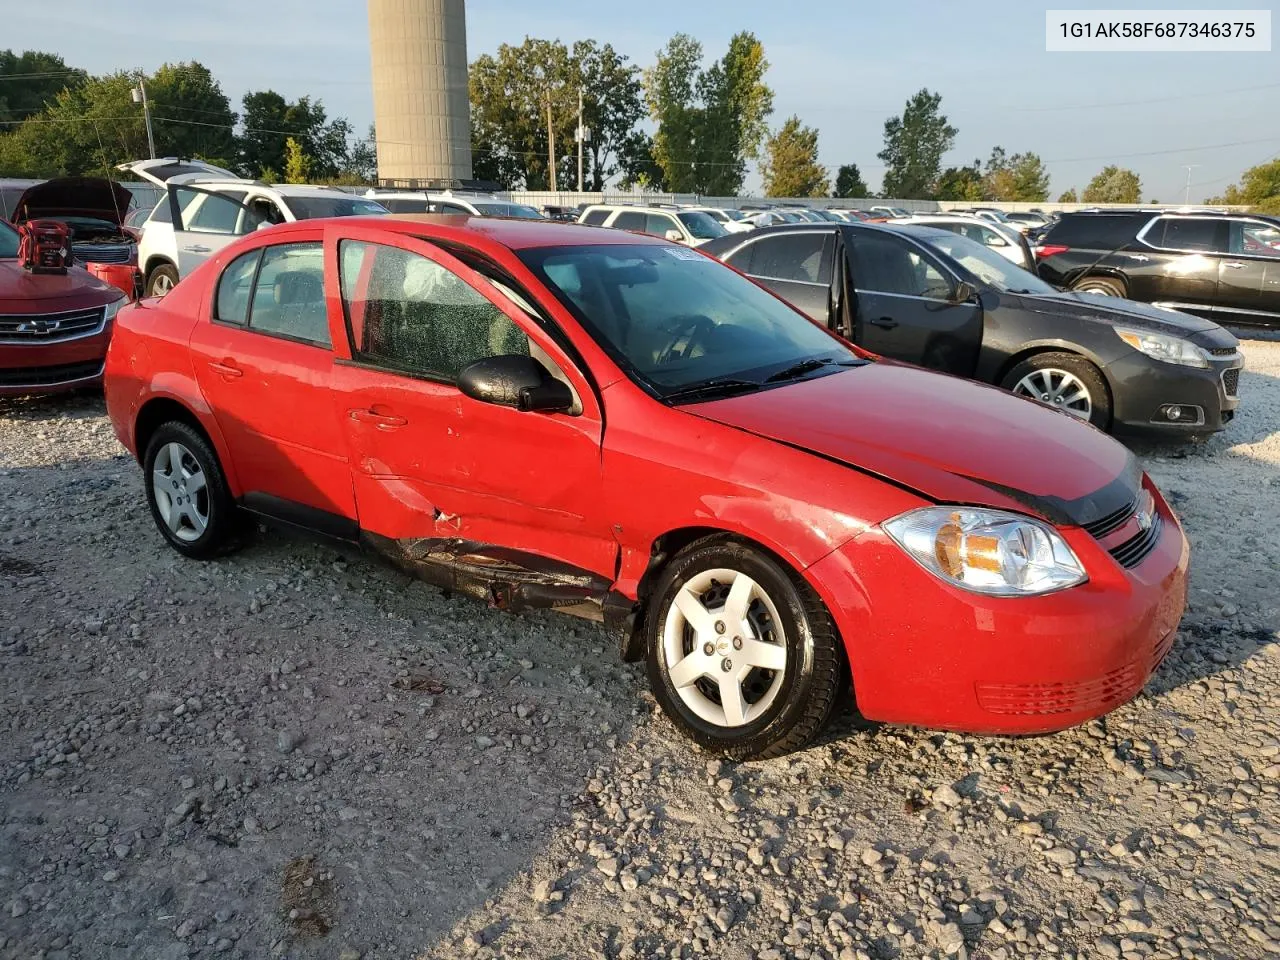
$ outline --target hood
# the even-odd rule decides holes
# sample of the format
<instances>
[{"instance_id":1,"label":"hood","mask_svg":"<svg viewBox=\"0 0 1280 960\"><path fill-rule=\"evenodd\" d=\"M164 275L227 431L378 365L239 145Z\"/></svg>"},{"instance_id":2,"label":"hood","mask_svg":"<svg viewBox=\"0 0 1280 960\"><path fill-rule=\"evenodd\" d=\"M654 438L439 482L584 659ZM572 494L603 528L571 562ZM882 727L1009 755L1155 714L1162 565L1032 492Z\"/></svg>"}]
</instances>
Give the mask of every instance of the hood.
<instances>
[{"instance_id":1,"label":"hood","mask_svg":"<svg viewBox=\"0 0 1280 960\"><path fill-rule=\"evenodd\" d=\"M96 278L81 267L73 266L64 274L34 274L24 270L17 259L0 259L0 313L7 314L71 310L101 305L120 298L121 290Z\"/></svg>"},{"instance_id":2,"label":"hood","mask_svg":"<svg viewBox=\"0 0 1280 960\"><path fill-rule=\"evenodd\" d=\"M69 177L53 179L29 188L23 193L15 207L12 219L14 223L43 218L58 220L67 217L95 217L121 226L132 202L132 194L119 183L103 178L89 177Z\"/></svg>"},{"instance_id":3,"label":"hood","mask_svg":"<svg viewBox=\"0 0 1280 960\"><path fill-rule=\"evenodd\" d=\"M1123 507L1137 495L1142 474L1135 457L1117 441L1064 413L981 384L884 360L773 389L684 407L687 412L847 464L937 502L976 505L1033 513L1059 525L1086 525Z\"/></svg>"},{"instance_id":4,"label":"hood","mask_svg":"<svg viewBox=\"0 0 1280 960\"><path fill-rule=\"evenodd\" d=\"M1034 295L1017 295L1024 306L1036 312L1114 325L1133 326L1178 336L1186 336L1219 328L1215 322L1184 313L1153 306L1146 303L1089 293L1062 292L1054 294Z\"/></svg>"}]
</instances>

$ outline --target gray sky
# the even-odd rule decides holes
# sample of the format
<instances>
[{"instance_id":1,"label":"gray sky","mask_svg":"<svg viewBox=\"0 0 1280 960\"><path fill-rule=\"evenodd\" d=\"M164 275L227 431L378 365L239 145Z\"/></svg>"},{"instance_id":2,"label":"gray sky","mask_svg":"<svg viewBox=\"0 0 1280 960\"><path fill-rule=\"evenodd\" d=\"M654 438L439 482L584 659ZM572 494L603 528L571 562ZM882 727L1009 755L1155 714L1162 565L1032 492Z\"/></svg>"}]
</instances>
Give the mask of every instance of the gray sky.
<instances>
[{"instance_id":1,"label":"gray sky","mask_svg":"<svg viewBox=\"0 0 1280 960\"><path fill-rule=\"evenodd\" d=\"M1275 53L1045 53L1045 9L1059 6L1022 0L978 0L974 3L916 0L877 5L823 0L794 4L745 0L638 6L586 0L469 0L468 9L469 57L532 37L606 41L643 67L674 32L687 32L702 42L709 58L721 56L732 33L748 28L762 40L771 67L766 80L776 90L774 127L793 112L819 131L822 160L830 167L856 162L873 188L879 186L883 123L922 85L942 94L943 111L960 132L946 164L985 159L994 145L1038 152L1051 172L1051 199L1069 187L1081 188L1105 163L1118 162L1140 173L1144 200L1181 201L1190 163L1193 202L1220 191L1248 167L1280 154L1280 64ZM91 72L154 68L167 61L200 60L213 71L236 108L245 91L272 88L290 99L307 94L322 99L330 116L346 115L361 132L373 118L366 9L361 0L252 2L231 0L156 16L154 3L137 0L68 0L55 4L13 3L4 15L4 45L53 51ZM1127 8L1160 6L1129 1Z\"/></svg>"}]
</instances>

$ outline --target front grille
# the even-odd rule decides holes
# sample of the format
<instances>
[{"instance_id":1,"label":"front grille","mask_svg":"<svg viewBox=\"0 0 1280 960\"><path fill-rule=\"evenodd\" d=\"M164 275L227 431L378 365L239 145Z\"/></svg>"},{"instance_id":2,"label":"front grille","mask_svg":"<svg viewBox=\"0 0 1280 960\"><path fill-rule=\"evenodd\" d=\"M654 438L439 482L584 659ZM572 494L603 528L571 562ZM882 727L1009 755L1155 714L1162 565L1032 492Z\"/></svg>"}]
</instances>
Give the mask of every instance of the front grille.
<instances>
[{"instance_id":1,"label":"front grille","mask_svg":"<svg viewBox=\"0 0 1280 960\"><path fill-rule=\"evenodd\" d=\"M1236 397L1238 394L1238 388L1240 373L1240 367L1228 369L1222 373L1222 381L1225 394L1229 397Z\"/></svg>"},{"instance_id":2,"label":"front grille","mask_svg":"<svg viewBox=\"0 0 1280 960\"><path fill-rule=\"evenodd\" d=\"M1219 348L1211 348L1208 352L1213 356L1221 357L1234 355L1238 351L1238 347L1223 347Z\"/></svg>"},{"instance_id":3,"label":"front grille","mask_svg":"<svg viewBox=\"0 0 1280 960\"><path fill-rule=\"evenodd\" d=\"M1112 513L1104 516L1090 523L1082 525L1084 530L1096 539L1100 539L1124 525L1135 512L1137 505L1137 499L1128 503Z\"/></svg>"},{"instance_id":4,"label":"front grille","mask_svg":"<svg viewBox=\"0 0 1280 960\"><path fill-rule=\"evenodd\" d=\"M1163 522L1158 513L1153 513L1150 526L1112 549L1110 553L1123 567L1132 568L1136 566L1151 553L1160 538Z\"/></svg>"},{"instance_id":5,"label":"front grille","mask_svg":"<svg viewBox=\"0 0 1280 960\"><path fill-rule=\"evenodd\" d=\"M56 313L26 314L0 314L0 343L49 343L97 332L103 326L104 306L89 309Z\"/></svg>"},{"instance_id":6,"label":"front grille","mask_svg":"<svg viewBox=\"0 0 1280 960\"><path fill-rule=\"evenodd\" d=\"M1156 645L1153 651L1151 662L1151 670L1153 671L1160 665L1171 650L1176 637L1176 630L1170 630Z\"/></svg>"},{"instance_id":7,"label":"front grille","mask_svg":"<svg viewBox=\"0 0 1280 960\"><path fill-rule=\"evenodd\" d=\"M123 264L130 260L132 253L131 247L127 245L103 244L85 244L72 244L73 255L78 262L112 264Z\"/></svg>"},{"instance_id":8,"label":"front grille","mask_svg":"<svg viewBox=\"0 0 1280 960\"><path fill-rule=\"evenodd\" d=\"M39 367L11 368L0 369L0 387L28 387L51 386L96 377L102 375L104 364L100 359L78 363Z\"/></svg>"}]
</instances>

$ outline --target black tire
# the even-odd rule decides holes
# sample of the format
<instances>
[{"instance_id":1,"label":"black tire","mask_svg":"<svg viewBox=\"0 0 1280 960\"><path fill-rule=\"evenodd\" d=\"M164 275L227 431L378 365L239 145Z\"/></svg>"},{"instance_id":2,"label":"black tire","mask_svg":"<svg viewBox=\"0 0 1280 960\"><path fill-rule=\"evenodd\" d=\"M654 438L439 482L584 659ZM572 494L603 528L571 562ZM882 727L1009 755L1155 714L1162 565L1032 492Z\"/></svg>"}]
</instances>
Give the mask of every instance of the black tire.
<instances>
[{"instance_id":1,"label":"black tire","mask_svg":"<svg viewBox=\"0 0 1280 960\"><path fill-rule=\"evenodd\" d=\"M147 277L145 296L150 297L162 296L175 285L179 282L179 275L176 267L166 263L153 268ZM157 291L157 286L163 286L167 283L167 288Z\"/></svg>"},{"instance_id":2,"label":"black tire","mask_svg":"<svg viewBox=\"0 0 1280 960\"><path fill-rule=\"evenodd\" d=\"M159 426L150 438L143 458L144 482L149 508L157 528L173 548L186 557L205 560L227 553L240 545L244 524L243 517L231 495L215 451L201 433L185 422L171 421ZM171 465L172 444L179 445L204 477L201 491L189 494L181 480L175 478ZM194 519L181 519L176 530L165 517L184 513L183 506L204 518L202 530ZM157 488L160 484L158 471L167 473L167 483L175 486L163 490L167 505L162 504ZM165 462L159 463L163 451Z\"/></svg>"},{"instance_id":3,"label":"black tire","mask_svg":"<svg viewBox=\"0 0 1280 960\"><path fill-rule=\"evenodd\" d=\"M1123 299L1127 297L1127 290L1122 282L1111 278L1096 276L1085 276L1073 284L1072 290L1079 292L1089 292Z\"/></svg>"},{"instance_id":4,"label":"black tire","mask_svg":"<svg viewBox=\"0 0 1280 960\"><path fill-rule=\"evenodd\" d=\"M1112 412L1111 396L1104 377L1098 368L1088 360L1078 355L1064 352L1047 352L1034 355L1016 364L1002 380L1001 385L1004 389L1017 392L1016 388L1029 374L1044 370L1062 370L1068 372L1083 384L1089 393L1091 407L1088 422L1102 430L1107 430L1111 424Z\"/></svg>"},{"instance_id":5,"label":"black tire","mask_svg":"<svg viewBox=\"0 0 1280 960\"><path fill-rule=\"evenodd\" d=\"M801 748L811 741L827 725L847 678L848 668L835 626L820 598L799 576L762 551L734 538L718 534L696 542L674 557L657 579L645 619L648 673L651 687L664 713L692 740L708 750L738 760L777 757ZM708 722L686 703L673 684L664 648L664 630L668 613L681 589L698 575L721 568L744 573L756 583L776 609L787 655L776 694L759 715L736 727ZM711 682L709 673L696 682ZM686 637L693 635L687 626Z\"/></svg>"}]
</instances>

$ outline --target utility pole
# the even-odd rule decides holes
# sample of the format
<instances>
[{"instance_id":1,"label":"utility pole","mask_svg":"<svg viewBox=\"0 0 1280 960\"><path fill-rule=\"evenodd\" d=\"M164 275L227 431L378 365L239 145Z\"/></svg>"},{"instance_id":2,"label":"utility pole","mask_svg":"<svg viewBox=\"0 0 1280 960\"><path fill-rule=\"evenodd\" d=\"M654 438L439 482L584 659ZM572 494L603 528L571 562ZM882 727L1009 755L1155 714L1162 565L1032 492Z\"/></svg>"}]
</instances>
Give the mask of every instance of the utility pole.
<instances>
[{"instance_id":1,"label":"utility pole","mask_svg":"<svg viewBox=\"0 0 1280 960\"><path fill-rule=\"evenodd\" d=\"M1184 199L1184 205L1189 205L1189 202L1192 170L1200 165L1197 164L1188 164L1186 166L1187 174L1186 187Z\"/></svg>"},{"instance_id":2,"label":"utility pole","mask_svg":"<svg viewBox=\"0 0 1280 960\"><path fill-rule=\"evenodd\" d=\"M578 101L578 122L575 137L578 147L577 189L579 193L584 192L584 145L590 135L583 122L583 91L580 86Z\"/></svg>"},{"instance_id":3,"label":"utility pole","mask_svg":"<svg viewBox=\"0 0 1280 960\"><path fill-rule=\"evenodd\" d=\"M545 92L548 138L548 180L551 192L558 192L556 168L555 137L550 90L549 87Z\"/></svg>"},{"instance_id":4,"label":"utility pole","mask_svg":"<svg viewBox=\"0 0 1280 960\"><path fill-rule=\"evenodd\" d=\"M149 155L151 159L155 159L156 155L149 104L145 88L145 81L142 74L139 74L138 86L131 90L131 96L134 103L141 103L143 110L148 143Z\"/></svg>"}]
</instances>

